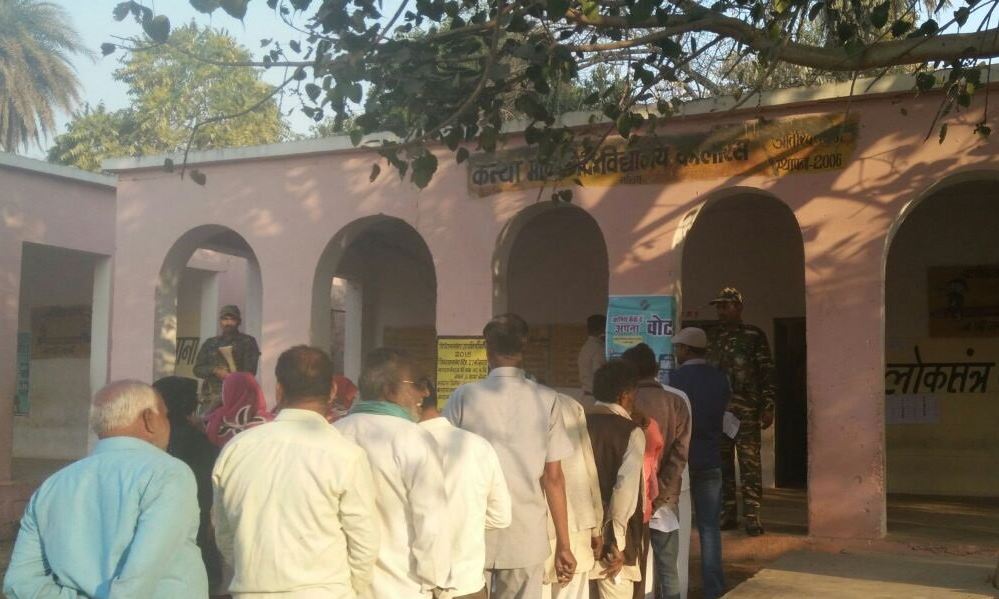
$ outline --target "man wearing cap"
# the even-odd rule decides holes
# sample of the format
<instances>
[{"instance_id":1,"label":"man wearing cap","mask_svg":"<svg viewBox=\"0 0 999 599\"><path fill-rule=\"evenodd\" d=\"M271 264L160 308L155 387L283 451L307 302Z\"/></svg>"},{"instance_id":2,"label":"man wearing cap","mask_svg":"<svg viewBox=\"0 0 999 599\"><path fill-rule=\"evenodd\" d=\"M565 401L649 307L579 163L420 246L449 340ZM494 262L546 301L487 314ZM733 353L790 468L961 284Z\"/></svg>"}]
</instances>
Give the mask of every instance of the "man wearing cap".
<instances>
[{"instance_id":1,"label":"man wearing cap","mask_svg":"<svg viewBox=\"0 0 999 599\"><path fill-rule=\"evenodd\" d=\"M681 330L671 339L679 368L670 375L670 383L686 394L690 401L693 424L688 459L696 524L699 532L702 591L705 599L715 599L725 593L725 583L722 566L722 551L719 524L722 499L721 491L722 483L720 440L723 435L724 415L731 395L727 378L720 370L706 363L707 337L702 329L690 327Z\"/></svg>"},{"instance_id":2,"label":"man wearing cap","mask_svg":"<svg viewBox=\"0 0 999 599\"><path fill-rule=\"evenodd\" d=\"M762 492L762 477L760 457L761 430L772 425L774 418L774 402L776 393L774 368L766 335L759 327L742 323L743 297L735 287L725 287L711 303L716 307L719 323L711 332L708 342L707 361L728 375L732 393L729 410L741 422L734 441L722 435L723 511L720 524L723 530L737 527L736 485L733 453L737 453L741 478L744 526L748 535L757 536L764 533L760 520L760 508Z\"/></svg>"},{"instance_id":3,"label":"man wearing cap","mask_svg":"<svg viewBox=\"0 0 999 599\"><path fill-rule=\"evenodd\" d=\"M231 372L246 372L256 375L260 351L254 337L240 332L241 316L239 308L233 304L221 307L219 314L219 323L220 335L207 339L200 347L193 370L194 375L202 380L198 412L199 416L205 414L221 401L222 380Z\"/></svg>"}]
</instances>

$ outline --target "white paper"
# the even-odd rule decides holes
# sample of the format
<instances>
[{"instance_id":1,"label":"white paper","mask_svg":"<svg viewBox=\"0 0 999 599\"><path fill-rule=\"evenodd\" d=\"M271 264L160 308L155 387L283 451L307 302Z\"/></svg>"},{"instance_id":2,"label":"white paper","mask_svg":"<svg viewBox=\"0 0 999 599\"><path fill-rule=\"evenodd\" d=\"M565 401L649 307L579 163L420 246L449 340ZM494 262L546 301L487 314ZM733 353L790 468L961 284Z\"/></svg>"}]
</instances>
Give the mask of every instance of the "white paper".
<instances>
[{"instance_id":1,"label":"white paper","mask_svg":"<svg viewBox=\"0 0 999 599\"><path fill-rule=\"evenodd\" d=\"M726 411L723 417L723 431L725 435L733 439L735 438L740 427L741 422L732 412Z\"/></svg>"},{"instance_id":2,"label":"white paper","mask_svg":"<svg viewBox=\"0 0 999 599\"><path fill-rule=\"evenodd\" d=\"M667 533L675 531L679 529L679 521L677 516L667 505L663 505L654 513L649 523L649 528L662 532Z\"/></svg>"}]
</instances>

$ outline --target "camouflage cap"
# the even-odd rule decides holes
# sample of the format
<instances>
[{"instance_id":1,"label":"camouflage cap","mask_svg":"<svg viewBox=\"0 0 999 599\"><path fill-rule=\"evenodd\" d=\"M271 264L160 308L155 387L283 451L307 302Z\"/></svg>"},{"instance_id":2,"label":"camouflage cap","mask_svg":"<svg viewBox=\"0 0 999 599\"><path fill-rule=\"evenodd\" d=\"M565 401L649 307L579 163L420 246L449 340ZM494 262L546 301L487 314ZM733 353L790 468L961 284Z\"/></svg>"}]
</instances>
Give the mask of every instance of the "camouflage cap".
<instances>
[{"instance_id":1,"label":"camouflage cap","mask_svg":"<svg viewBox=\"0 0 999 599\"><path fill-rule=\"evenodd\" d=\"M235 305L225 305L220 309L219 314L219 318L227 316L232 316L237 319L241 320L241 316L240 309Z\"/></svg>"},{"instance_id":2,"label":"camouflage cap","mask_svg":"<svg viewBox=\"0 0 999 599\"><path fill-rule=\"evenodd\" d=\"M733 287L724 287L719 293L717 297L709 302L710 305L726 302L732 302L742 304L743 302L743 298L740 291Z\"/></svg>"}]
</instances>

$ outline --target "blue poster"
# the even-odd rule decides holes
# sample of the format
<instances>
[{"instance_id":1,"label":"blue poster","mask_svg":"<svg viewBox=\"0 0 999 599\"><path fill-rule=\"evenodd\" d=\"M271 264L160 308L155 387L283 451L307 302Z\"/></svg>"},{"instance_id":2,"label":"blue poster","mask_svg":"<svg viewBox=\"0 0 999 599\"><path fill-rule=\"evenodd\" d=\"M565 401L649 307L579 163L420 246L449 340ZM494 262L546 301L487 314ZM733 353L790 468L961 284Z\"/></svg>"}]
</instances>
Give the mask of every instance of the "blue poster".
<instances>
[{"instance_id":1,"label":"blue poster","mask_svg":"<svg viewBox=\"0 0 999 599\"><path fill-rule=\"evenodd\" d=\"M660 368L658 378L661 383L668 384L669 373L675 368L675 359L672 346L671 337L674 333L674 324L676 320L676 302L674 296L648 295L629 295L625 296L610 296L608 304L606 339L606 351L608 358L618 357L627 349L643 342L652 348L657 357Z\"/></svg>"},{"instance_id":2,"label":"blue poster","mask_svg":"<svg viewBox=\"0 0 999 599\"><path fill-rule=\"evenodd\" d=\"M15 412L16 415L28 415L29 411L29 396L30 388L29 384L30 374L31 346L31 332L19 332L17 335L17 364L16 371Z\"/></svg>"}]
</instances>

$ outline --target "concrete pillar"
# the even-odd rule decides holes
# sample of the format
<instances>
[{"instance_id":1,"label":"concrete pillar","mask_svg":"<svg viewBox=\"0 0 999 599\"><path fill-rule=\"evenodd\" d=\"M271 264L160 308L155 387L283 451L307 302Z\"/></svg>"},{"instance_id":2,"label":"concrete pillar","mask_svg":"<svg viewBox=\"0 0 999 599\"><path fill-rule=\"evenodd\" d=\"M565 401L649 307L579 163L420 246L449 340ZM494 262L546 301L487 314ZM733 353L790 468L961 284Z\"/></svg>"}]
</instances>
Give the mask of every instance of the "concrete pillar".
<instances>
[{"instance_id":1,"label":"concrete pillar","mask_svg":"<svg viewBox=\"0 0 999 599\"><path fill-rule=\"evenodd\" d=\"M22 258L22 242L19 236L8 233L0 237L0 412L2 416L0 422L0 481L11 480L11 463L13 443L13 419L17 377L16 364L17 338Z\"/></svg>"},{"instance_id":2,"label":"concrete pillar","mask_svg":"<svg viewBox=\"0 0 999 599\"><path fill-rule=\"evenodd\" d=\"M880 254L884 240L869 239L864 243L805 234L805 264L816 266L806 269L806 278L809 482L808 487L809 531L813 536L847 538L881 538L886 532L885 475L883 287ZM849 238L853 231L845 228L839 234Z\"/></svg>"},{"instance_id":3,"label":"concrete pillar","mask_svg":"<svg viewBox=\"0 0 999 599\"><path fill-rule=\"evenodd\" d=\"M311 290L314 274L306 269L288 268L286 262L287 254L278 247L262 247L258 250L261 278L262 303L261 334L256 335L261 351L257 377L271 406L275 400L275 383L274 372L279 354L294 345L310 344L310 329L312 310L310 303L312 297ZM254 276L248 273L248 281ZM330 289L327 284L327 296ZM251 264L250 271L255 270Z\"/></svg>"},{"instance_id":4,"label":"concrete pillar","mask_svg":"<svg viewBox=\"0 0 999 599\"><path fill-rule=\"evenodd\" d=\"M99 257L95 263L94 276L91 333L90 384L91 397L101 388L109 382L112 281L113 277L113 257ZM80 423L80 426L88 427L88 440L87 453L91 452L98 439L89 428L89 423Z\"/></svg>"}]
</instances>

